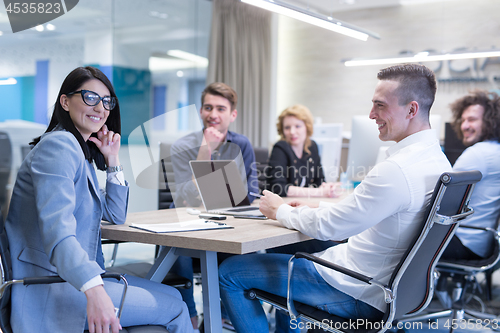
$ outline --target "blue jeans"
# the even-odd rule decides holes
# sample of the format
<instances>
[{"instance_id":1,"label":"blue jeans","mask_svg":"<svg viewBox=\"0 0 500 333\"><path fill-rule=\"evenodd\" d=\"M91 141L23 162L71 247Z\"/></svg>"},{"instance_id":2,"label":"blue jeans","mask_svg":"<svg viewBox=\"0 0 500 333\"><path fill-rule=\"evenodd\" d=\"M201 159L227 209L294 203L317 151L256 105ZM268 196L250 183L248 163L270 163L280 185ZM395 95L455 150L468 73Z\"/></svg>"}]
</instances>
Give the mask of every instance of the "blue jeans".
<instances>
[{"instance_id":1,"label":"blue jeans","mask_svg":"<svg viewBox=\"0 0 500 333\"><path fill-rule=\"evenodd\" d=\"M158 325L166 327L169 332L174 333L179 333L192 332L193 330L186 304L182 300L181 296L175 288L145 279L133 276L125 275L129 285L120 322L123 327L142 325ZM120 303L123 290L123 284L111 279L104 279L104 287L116 308ZM88 329L88 322L86 322L85 329Z\"/></svg>"},{"instance_id":2,"label":"blue jeans","mask_svg":"<svg viewBox=\"0 0 500 333\"><path fill-rule=\"evenodd\" d=\"M287 292L288 264L291 255L283 254L250 254L241 256L235 256L225 260L219 268L219 273L221 297L233 325L238 333L257 333L269 331L267 318L259 300L250 300L245 297L245 291L254 288L285 297ZM330 286L317 272L312 262L302 259L295 260L292 284L294 300L313 306L344 318L353 319L364 318L374 320L382 319L382 312L365 303L354 298ZM293 332L299 332L297 322L292 322L289 317L277 312L276 321L276 333Z\"/></svg>"},{"instance_id":3,"label":"blue jeans","mask_svg":"<svg viewBox=\"0 0 500 333\"><path fill-rule=\"evenodd\" d=\"M171 272L188 279L194 282L193 258L185 256L179 256L175 263L173 265L170 271ZM196 304L194 299L193 288L186 289L182 288L178 289L182 297L188 308L190 318L198 315L197 314ZM219 263L232 255L224 253L218 253L217 255ZM222 306L222 318L228 318Z\"/></svg>"}]
</instances>

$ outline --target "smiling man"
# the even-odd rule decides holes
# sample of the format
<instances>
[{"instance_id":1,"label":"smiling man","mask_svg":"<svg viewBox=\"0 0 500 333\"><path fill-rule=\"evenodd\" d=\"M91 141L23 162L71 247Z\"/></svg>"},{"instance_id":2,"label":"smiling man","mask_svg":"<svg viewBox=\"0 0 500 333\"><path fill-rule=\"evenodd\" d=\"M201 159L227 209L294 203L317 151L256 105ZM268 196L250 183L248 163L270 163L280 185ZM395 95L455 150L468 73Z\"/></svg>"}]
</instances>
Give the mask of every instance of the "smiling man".
<instances>
[{"instance_id":1,"label":"smiling man","mask_svg":"<svg viewBox=\"0 0 500 333\"><path fill-rule=\"evenodd\" d=\"M418 231L436 183L441 173L452 170L429 123L429 112L434 100L436 85L434 73L425 66L414 64L402 64L381 70L377 76L379 80L372 99L373 105L369 116L378 125L380 139L387 141L392 140L398 142L387 150L388 158L375 166L349 196L336 204L320 203L319 207L309 207L297 201L286 205L282 198L268 191L264 191L265 196L261 198L260 211L271 219L276 219L285 227L298 230L311 237L319 240L348 241L316 254L321 258L371 277L387 284L393 271ZM255 288L286 297L288 272L287 265L291 255L279 254L253 254L228 258L219 268L221 297L236 331L240 333L250 332L255 333L268 332L267 318L259 302L245 298L245 290ZM382 291L377 286L370 286L334 271L304 260L295 262L293 283L294 299L348 319L363 319L380 320L386 308ZM277 332L295 332L298 325L294 322L279 320L277 316Z\"/></svg>"},{"instance_id":2,"label":"smiling man","mask_svg":"<svg viewBox=\"0 0 500 333\"><path fill-rule=\"evenodd\" d=\"M175 207L192 206L197 207L201 205L200 197L189 166L189 160L235 160L242 174L242 178L247 179L248 191L258 193L258 182L255 168L252 168L255 158L253 147L246 136L229 131L230 124L236 120L238 113L236 108L237 102L237 94L232 88L223 83L216 82L207 86L202 93L201 100L200 116L203 123L203 130L191 133L179 139L172 145L171 153L176 182L176 188ZM249 196L250 201L254 201L255 197Z\"/></svg>"},{"instance_id":3,"label":"smiling man","mask_svg":"<svg viewBox=\"0 0 500 333\"><path fill-rule=\"evenodd\" d=\"M472 217L466 220L462 225L494 228L500 211L500 97L495 93L490 93L486 91L477 90L459 99L450 105L453 115L453 127L458 136L468 148L464 151L454 164L453 169L457 171L474 170L479 170L483 176L481 181L477 183L469 204L474 208L475 212ZM481 259L489 256L494 238L491 233L467 228L459 228L441 257L448 260L455 259Z\"/></svg>"}]
</instances>

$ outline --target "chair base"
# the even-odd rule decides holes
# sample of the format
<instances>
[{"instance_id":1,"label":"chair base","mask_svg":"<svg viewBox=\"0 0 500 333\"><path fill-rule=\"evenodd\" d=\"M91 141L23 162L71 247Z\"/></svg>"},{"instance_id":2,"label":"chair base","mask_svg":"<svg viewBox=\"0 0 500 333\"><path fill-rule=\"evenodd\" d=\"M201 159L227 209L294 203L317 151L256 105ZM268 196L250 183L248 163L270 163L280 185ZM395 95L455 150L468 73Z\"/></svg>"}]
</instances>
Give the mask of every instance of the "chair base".
<instances>
[{"instance_id":1,"label":"chair base","mask_svg":"<svg viewBox=\"0 0 500 333\"><path fill-rule=\"evenodd\" d=\"M475 326L478 320L482 323L489 328L493 330L493 326L497 326L497 322L498 318L494 315L471 310L457 309L448 309L437 312L405 317L400 320L400 322L405 322L428 321L436 320L444 318L449 318L446 322L445 328L449 328L449 332L452 333L456 329L463 329L463 325L467 325L468 321L466 320L472 319ZM500 330L500 326L499 328L494 330ZM457 323L454 326L453 323Z\"/></svg>"}]
</instances>

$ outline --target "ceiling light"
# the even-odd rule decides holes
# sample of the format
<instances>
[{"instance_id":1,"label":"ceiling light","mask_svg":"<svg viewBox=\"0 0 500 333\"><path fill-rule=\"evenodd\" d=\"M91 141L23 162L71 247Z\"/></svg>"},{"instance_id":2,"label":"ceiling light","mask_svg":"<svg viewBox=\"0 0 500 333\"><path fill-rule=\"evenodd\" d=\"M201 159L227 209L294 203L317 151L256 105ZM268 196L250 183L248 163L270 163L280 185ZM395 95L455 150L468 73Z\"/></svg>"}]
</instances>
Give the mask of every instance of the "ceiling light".
<instances>
[{"instance_id":1,"label":"ceiling light","mask_svg":"<svg viewBox=\"0 0 500 333\"><path fill-rule=\"evenodd\" d=\"M0 80L0 85L13 85L17 84L17 80L14 78L10 78L6 79Z\"/></svg>"},{"instance_id":2,"label":"ceiling light","mask_svg":"<svg viewBox=\"0 0 500 333\"><path fill-rule=\"evenodd\" d=\"M46 25L46 29L50 31L54 31L56 28L54 25L49 23L49 24Z\"/></svg>"},{"instance_id":3,"label":"ceiling light","mask_svg":"<svg viewBox=\"0 0 500 333\"><path fill-rule=\"evenodd\" d=\"M171 50L166 53L154 53L149 59L149 67L150 71L164 71L177 70L191 68L204 68L208 67L208 59L194 54L179 50Z\"/></svg>"},{"instance_id":4,"label":"ceiling light","mask_svg":"<svg viewBox=\"0 0 500 333\"><path fill-rule=\"evenodd\" d=\"M44 26L42 25L37 25L34 29L39 32L45 31L44 30Z\"/></svg>"},{"instance_id":5,"label":"ceiling light","mask_svg":"<svg viewBox=\"0 0 500 333\"><path fill-rule=\"evenodd\" d=\"M428 52L421 52L414 55L409 55L389 58L367 59L353 59L344 61L344 65L349 67L354 66L380 65L404 63L438 61L449 60L468 59L479 58L500 57L500 50L491 50L489 51L476 51L458 52L454 52L439 54L431 54Z\"/></svg>"},{"instance_id":6,"label":"ceiling light","mask_svg":"<svg viewBox=\"0 0 500 333\"><path fill-rule=\"evenodd\" d=\"M370 36L380 40L380 36L376 33L366 30L336 19L312 12L304 10L301 8L276 0L240 0L242 2L280 14L314 25L361 40L366 41Z\"/></svg>"},{"instance_id":7,"label":"ceiling light","mask_svg":"<svg viewBox=\"0 0 500 333\"><path fill-rule=\"evenodd\" d=\"M170 56L194 62L196 64L199 66L206 67L208 66L208 59L194 54L179 50L169 50L166 54Z\"/></svg>"},{"instance_id":8,"label":"ceiling light","mask_svg":"<svg viewBox=\"0 0 500 333\"><path fill-rule=\"evenodd\" d=\"M184 76L184 72L179 70L179 72L178 70L176 74L177 76L178 77L183 77Z\"/></svg>"},{"instance_id":9,"label":"ceiling light","mask_svg":"<svg viewBox=\"0 0 500 333\"><path fill-rule=\"evenodd\" d=\"M4 35L3 34L2 30L1 32L0 30L0 36Z\"/></svg>"}]
</instances>

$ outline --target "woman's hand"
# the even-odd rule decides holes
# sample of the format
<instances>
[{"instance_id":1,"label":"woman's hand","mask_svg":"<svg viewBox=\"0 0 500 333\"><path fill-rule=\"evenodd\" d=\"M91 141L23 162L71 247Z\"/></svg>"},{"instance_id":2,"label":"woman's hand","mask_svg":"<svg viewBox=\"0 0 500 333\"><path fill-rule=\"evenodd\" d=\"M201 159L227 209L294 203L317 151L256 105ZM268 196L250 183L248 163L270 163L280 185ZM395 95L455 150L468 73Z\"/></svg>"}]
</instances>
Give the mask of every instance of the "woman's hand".
<instances>
[{"instance_id":1,"label":"woman's hand","mask_svg":"<svg viewBox=\"0 0 500 333\"><path fill-rule=\"evenodd\" d=\"M332 198L340 196L337 190L339 187L339 183L325 182L321 184L319 188L322 192L322 196Z\"/></svg>"},{"instance_id":2,"label":"woman's hand","mask_svg":"<svg viewBox=\"0 0 500 333\"><path fill-rule=\"evenodd\" d=\"M102 285L100 285L84 291L87 298L87 318L90 333L109 333L111 328L111 333L117 333L122 329L119 320L116 316L114 306L110 298Z\"/></svg>"},{"instance_id":3,"label":"woman's hand","mask_svg":"<svg viewBox=\"0 0 500 333\"><path fill-rule=\"evenodd\" d=\"M120 141L121 137L120 134L109 131L106 125L103 125L101 129L97 133L97 138L92 136L88 139L93 142L94 142L103 155L106 161L107 166L116 166L120 165L118 157L120 146Z\"/></svg>"}]
</instances>

